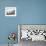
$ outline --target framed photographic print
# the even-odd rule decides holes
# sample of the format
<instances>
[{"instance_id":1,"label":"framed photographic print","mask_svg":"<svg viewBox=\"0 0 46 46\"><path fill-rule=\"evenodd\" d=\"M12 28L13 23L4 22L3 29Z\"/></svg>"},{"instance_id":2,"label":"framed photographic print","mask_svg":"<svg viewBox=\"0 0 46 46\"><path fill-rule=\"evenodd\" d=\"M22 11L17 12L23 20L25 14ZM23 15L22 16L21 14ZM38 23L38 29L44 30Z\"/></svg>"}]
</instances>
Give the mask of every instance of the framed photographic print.
<instances>
[{"instance_id":1,"label":"framed photographic print","mask_svg":"<svg viewBox=\"0 0 46 46\"><path fill-rule=\"evenodd\" d=\"M5 7L5 16L16 16L16 7Z\"/></svg>"}]
</instances>

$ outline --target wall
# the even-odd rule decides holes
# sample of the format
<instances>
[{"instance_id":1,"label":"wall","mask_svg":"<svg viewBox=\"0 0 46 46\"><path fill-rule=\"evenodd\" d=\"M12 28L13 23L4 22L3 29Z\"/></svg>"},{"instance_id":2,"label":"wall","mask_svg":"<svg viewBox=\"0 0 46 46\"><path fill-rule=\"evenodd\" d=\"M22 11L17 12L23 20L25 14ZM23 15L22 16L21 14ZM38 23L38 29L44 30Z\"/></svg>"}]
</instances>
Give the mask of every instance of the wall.
<instances>
[{"instance_id":1,"label":"wall","mask_svg":"<svg viewBox=\"0 0 46 46\"><path fill-rule=\"evenodd\" d=\"M16 32L17 34L17 24L46 24L46 0L0 0L0 44L4 44L9 42L8 41L7 37L10 31L11 32ZM17 11L17 16L15 17L6 17L4 13L5 13L5 7L7 7L8 6L16 6L17 10L16 13ZM17 39L16 42L17 44Z\"/></svg>"}]
</instances>

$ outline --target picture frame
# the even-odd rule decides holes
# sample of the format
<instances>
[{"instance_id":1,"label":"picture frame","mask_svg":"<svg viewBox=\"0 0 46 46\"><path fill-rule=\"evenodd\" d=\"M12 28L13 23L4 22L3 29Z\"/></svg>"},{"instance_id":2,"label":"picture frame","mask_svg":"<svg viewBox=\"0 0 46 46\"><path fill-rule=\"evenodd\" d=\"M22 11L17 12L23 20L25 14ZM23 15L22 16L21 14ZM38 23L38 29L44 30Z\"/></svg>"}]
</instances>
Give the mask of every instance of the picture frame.
<instances>
[{"instance_id":1,"label":"picture frame","mask_svg":"<svg viewBox=\"0 0 46 46\"><path fill-rule=\"evenodd\" d=\"M16 7L5 7L5 16L16 16Z\"/></svg>"}]
</instances>

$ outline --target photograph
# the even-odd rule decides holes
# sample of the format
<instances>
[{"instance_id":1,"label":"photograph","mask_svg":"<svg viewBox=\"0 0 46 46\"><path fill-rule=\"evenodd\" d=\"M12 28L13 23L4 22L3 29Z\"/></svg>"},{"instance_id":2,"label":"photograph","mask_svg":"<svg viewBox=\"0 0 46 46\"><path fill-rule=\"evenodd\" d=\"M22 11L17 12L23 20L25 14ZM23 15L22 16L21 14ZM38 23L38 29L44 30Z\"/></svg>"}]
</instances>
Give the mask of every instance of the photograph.
<instances>
[{"instance_id":1,"label":"photograph","mask_svg":"<svg viewBox=\"0 0 46 46\"><path fill-rule=\"evenodd\" d=\"M0 46L46 46L46 0L0 0Z\"/></svg>"},{"instance_id":2,"label":"photograph","mask_svg":"<svg viewBox=\"0 0 46 46\"><path fill-rule=\"evenodd\" d=\"M16 16L16 7L5 7L5 16Z\"/></svg>"}]
</instances>

